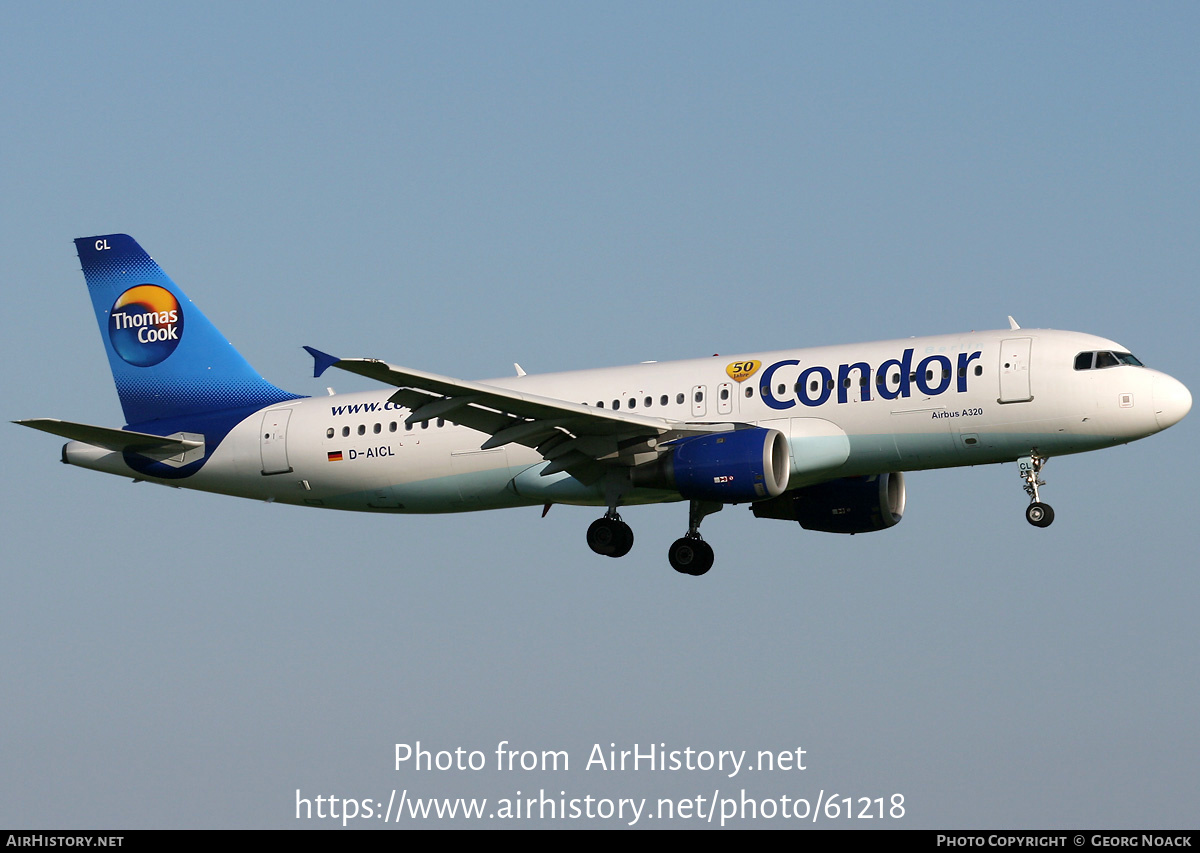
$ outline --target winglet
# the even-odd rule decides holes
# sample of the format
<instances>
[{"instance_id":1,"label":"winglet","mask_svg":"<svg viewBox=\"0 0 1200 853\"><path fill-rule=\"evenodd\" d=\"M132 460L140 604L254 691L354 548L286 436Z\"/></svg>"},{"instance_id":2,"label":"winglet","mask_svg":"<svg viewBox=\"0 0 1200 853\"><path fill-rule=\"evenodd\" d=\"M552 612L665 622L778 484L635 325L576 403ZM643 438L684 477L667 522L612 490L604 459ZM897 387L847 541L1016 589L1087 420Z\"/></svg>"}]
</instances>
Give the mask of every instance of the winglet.
<instances>
[{"instance_id":1,"label":"winglet","mask_svg":"<svg viewBox=\"0 0 1200 853\"><path fill-rule=\"evenodd\" d=\"M323 352L312 347L305 346L303 347L314 359L314 378L319 378L328 368L341 360L337 357Z\"/></svg>"},{"instance_id":2,"label":"winglet","mask_svg":"<svg viewBox=\"0 0 1200 853\"><path fill-rule=\"evenodd\" d=\"M1015 319L1009 314L1008 319L1010 326L1010 330L1018 330L1021 328Z\"/></svg>"}]
</instances>

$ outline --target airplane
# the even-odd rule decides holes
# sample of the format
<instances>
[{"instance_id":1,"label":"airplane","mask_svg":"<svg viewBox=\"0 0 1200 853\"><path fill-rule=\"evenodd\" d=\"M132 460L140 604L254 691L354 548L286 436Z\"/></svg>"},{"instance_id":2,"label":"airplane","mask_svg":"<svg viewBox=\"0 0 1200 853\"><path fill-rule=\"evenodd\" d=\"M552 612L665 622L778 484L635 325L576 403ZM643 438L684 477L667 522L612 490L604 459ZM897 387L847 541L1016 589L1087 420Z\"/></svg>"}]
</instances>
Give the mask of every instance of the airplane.
<instances>
[{"instance_id":1,"label":"airplane","mask_svg":"<svg viewBox=\"0 0 1200 853\"><path fill-rule=\"evenodd\" d=\"M790 520L809 530L851 534L891 529L906 511L904 472L1015 461L1029 502L1025 518L1036 527L1050 526L1055 513L1040 497L1041 472L1048 458L1125 444L1171 427L1189 413L1192 397L1182 382L1144 365L1119 343L1079 332L1021 328L1010 316L1008 329L536 375L524 373L483 382L466 381L366 358L339 358L308 346L316 378L332 367L370 378L387 387L377 391L312 398L283 391L258 374L132 237L114 233L74 240L127 424L120 429L42 418L14 422L66 438L61 462L143 481L301 506L387 513L459 512L558 504L605 507L587 531L586 542L594 553L616 559L630 552L635 536L617 510L641 504L688 501L688 531L668 549L669 563L681 574L701 576L714 564L714 552L698 531L703 518L730 505L747 504L756 518Z\"/></svg>"}]
</instances>

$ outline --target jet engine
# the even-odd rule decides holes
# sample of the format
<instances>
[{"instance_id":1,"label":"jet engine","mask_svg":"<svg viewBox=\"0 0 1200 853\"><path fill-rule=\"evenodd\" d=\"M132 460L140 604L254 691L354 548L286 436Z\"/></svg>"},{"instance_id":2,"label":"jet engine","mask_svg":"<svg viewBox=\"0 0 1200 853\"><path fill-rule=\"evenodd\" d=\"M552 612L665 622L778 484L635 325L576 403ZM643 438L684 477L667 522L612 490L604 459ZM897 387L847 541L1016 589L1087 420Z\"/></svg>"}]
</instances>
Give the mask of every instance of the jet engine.
<instances>
[{"instance_id":1,"label":"jet engine","mask_svg":"<svg viewBox=\"0 0 1200 853\"><path fill-rule=\"evenodd\" d=\"M780 496L786 487L790 471L790 451L786 436L779 430L754 427L740 430L689 437L672 442L669 451L652 464L634 470L633 477L636 485L674 489L686 499L737 503L748 502Z\"/></svg>"},{"instance_id":2,"label":"jet engine","mask_svg":"<svg viewBox=\"0 0 1200 853\"><path fill-rule=\"evenodd\" d=\"M805 529L848 534L877 531L891 527L900 521L905 507L906 493L902 473L886 473L877 475L843 478L791 491L770 500L753 504L752 511L756 517L797 521Z\"/></svg>"}]
</instances>

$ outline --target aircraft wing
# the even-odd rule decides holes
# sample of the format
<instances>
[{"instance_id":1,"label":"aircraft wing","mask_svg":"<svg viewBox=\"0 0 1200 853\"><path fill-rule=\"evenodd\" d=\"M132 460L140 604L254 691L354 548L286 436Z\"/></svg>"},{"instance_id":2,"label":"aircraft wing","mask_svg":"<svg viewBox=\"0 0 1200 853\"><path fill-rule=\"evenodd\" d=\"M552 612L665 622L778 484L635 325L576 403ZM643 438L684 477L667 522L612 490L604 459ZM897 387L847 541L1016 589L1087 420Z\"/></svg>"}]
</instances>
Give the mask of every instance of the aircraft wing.
<instances>
[{"instance_id":1,"label":"aircraft wing","mask_svg":"<svg viewBox=\"0 0 1200 853\"><path fill-rule=\"evenodd\" d=\"M340 359L309 347L304 347L314 358L314 376L319 376L330 366L398 387L389 401L412 410L405 423L416 423L439 417L490 435L480 449L488 449L515 442L535 449L551 462L542 475L566 471L587 484L598 479L607 465L634 465L654 458L660 445L683 436L735 429L735 424L686 423L629 412L605 409L391 365L377 359Z\"/></svg>"},{"instance_id":2,"label":"aircraft wing","mask_svg":"<svg viewBox=\"0 0 1200 853\"><path fill-rule=\"evenodd\" d=\"M151 458L166 459L204 448L204 441L185 437L181 434L169 437L46 418L13 421L15 423L116 452L131 451Z\"/></svg>"}]
</instances>

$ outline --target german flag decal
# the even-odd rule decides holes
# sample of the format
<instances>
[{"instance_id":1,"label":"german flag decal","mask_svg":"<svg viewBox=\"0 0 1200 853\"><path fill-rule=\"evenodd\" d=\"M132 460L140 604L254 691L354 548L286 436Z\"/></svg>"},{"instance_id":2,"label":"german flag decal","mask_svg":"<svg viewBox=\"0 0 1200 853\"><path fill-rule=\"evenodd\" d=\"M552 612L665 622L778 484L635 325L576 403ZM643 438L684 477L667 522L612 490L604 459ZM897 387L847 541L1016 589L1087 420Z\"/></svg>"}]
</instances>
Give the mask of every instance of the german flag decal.
<instances>
[{"instance_id":1,"label":"german flag decal","mask_svg":"<svg viewBox=\"0 0 1200 853\"><path fill-rule=\"evenodd\" d=\"M343 461L343 454L341 450L337 451L332 451L327 454L329 462Z\"/></svg>"}]
</instances>

